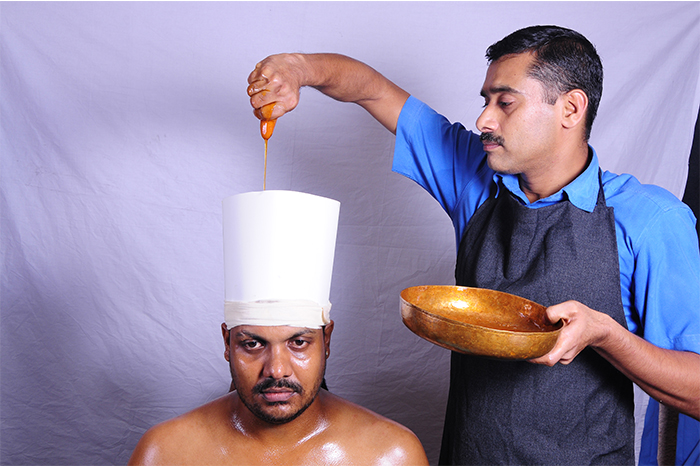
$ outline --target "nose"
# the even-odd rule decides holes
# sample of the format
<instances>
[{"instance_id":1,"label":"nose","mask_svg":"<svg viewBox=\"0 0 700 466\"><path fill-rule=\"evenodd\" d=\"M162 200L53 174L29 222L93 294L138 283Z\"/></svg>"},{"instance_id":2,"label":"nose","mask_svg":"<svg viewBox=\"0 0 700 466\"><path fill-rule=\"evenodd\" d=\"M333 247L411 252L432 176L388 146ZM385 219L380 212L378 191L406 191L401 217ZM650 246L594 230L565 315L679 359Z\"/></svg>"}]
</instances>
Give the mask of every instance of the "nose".
<instances>
[{"instance_id":1,"label":"nose","mask_svg":"<svg viewBox=\"0 0 700 466\"><path fill-rule=\"evenodd\" d=\"M284 346L274 345L268 348L268 352L263 369L263 376L267 378L280 379L291 376L292 374L290 356Z\"/></svg>"},{"instance_id":2,"label":"nose","mask_svg":"<svg viewBox=\"0 0 700 466\"><path fill-rule=\"evenodd\" d=\"M493 110L491 105L487 105L479 116L476 121L476 127L480 132L484 133L495 132L497 128L498 124L494 116Z\"/></svg>"}]
</instances>

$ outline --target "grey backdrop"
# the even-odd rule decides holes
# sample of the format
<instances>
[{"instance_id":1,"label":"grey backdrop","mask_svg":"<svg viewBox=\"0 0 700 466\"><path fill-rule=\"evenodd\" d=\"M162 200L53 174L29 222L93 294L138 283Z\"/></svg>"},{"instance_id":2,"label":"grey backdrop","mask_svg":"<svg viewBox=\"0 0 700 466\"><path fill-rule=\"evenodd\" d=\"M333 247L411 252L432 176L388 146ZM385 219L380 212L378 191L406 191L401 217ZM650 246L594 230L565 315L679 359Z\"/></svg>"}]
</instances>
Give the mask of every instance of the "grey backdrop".
<instances>
[{"instance_id":1,"label":"grey backdrop","mask_svg":"<svg viewBox=\"0 0 700 466\"><path fill-rule=\"evenodd\" d=\"M263 143L245 93L247 75L263 56L283 51L338 52L362 59L443 114L472 128L483 101L478 95L486 69L483 55L487 46L521 26L553 23L577 29L596 43L606 69L605 90L592 139L605 169L630 173L682 196L694 123L700 101L700 2L557 3L367 2L64 3L4 2L0 4L1 205L1 463L6 464L124 464L146 428L226 393L230 382L219 329L223 316L221 200L228 195L262 189ZM390 172L393 137L358 107L333 101L307 88L299 108L279 121L270 143L267 189L293 189L337 199L342 203L331 298L336 325L327 375L331 391L407 425L421 438L431 461L436 462L447 390L448 352L415 337L400 321L398 295L403 288L423 284L452 284L455 248L452 224L436 203L415 184Z\"/></svg>"}]
</instances>

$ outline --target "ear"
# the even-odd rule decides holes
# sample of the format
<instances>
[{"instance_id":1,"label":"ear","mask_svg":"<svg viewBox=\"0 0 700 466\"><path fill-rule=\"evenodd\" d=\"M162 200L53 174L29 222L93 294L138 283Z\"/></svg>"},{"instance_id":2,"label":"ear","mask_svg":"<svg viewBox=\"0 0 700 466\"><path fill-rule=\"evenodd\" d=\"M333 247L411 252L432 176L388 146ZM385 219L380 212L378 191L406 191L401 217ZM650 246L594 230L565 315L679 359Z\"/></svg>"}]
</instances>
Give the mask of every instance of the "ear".
<instances>
[{"instance_id":1,"label":"ear","mask_svg":"<svg viewBox=\"0 0 700 466\"><path fill-rule=\"evenodd\" d=\"M331 336L334 326L334 321L331 320L323 329L324 336L325 352L326 359L329 357L330 353L330 344Z\"/></svg>"},{"instance_id":2,"label":"ear","mask_svg":"<svg viewBox=\"0 0 700 466\"><path fill-rule=\"evenodd\" d=\"M224 340L225 346L225 351L224 355L226 360L230 362L230 331L227 327L225 323L222 323L221 327L222 331L222 335Z\"/></svg>"},{"instance_id":3,"label":"ear","mask_svg":"<svg viewBox=\"0 0 700 466\"><path fill-rule=\"evenodd\" d=\"M588 104L588 98L585 92L579 89L575 89L566 93L562 96L563 100L562 126L569 129L574 128L578 125L585 125L586 116Z\"/></svg>"}]
</instances>

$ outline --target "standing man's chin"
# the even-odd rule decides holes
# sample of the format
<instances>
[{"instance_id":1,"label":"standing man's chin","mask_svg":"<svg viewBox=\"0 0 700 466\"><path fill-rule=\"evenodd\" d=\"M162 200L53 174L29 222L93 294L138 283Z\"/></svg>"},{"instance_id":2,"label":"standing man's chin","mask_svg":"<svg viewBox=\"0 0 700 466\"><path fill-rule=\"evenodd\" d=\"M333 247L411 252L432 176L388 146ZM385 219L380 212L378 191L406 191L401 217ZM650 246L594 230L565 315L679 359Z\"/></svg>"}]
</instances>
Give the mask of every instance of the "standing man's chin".
<instances>
[{"instance_id":1,"label":"standing man's chin","mask_svg":"<svg viewBox=\"0 0 700 466\"><path fill-rule=\"evenodd\" d=\"M496 172L500 173L504 172L502 170L503 167L500 166L495 158L495 157L490 154L487 154L487 163L490 169Z\"/></svg>"}]
</instances>

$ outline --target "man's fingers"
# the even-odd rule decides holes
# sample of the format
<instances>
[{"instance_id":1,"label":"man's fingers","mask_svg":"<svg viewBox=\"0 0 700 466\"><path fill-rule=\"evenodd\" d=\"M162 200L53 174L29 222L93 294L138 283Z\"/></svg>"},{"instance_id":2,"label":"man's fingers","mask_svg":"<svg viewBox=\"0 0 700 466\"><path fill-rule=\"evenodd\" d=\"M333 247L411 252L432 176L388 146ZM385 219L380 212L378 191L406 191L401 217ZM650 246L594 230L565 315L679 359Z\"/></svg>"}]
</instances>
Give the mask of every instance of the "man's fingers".
<instances>
[{"instance_id":1,"label":"man's fingers","mask_svg":"<svg viewBox=\"0 0 700 466\"><path fill-rule=\"evenodd\" d=\"M262 115L264 119L268 120L272 118L273 112L275 105L274 101L261 107L261 115Z\"/></svg>"},{"instance_id":2,"label":"man's fingers","mask_svg":"<svg viewBox=\"0 0 700 466\"><path fill-rule=\"evenodd\" d=\"M254 69L249 75L247 81L249 84L260 79L263 77L260 72L260 68L262 67L262 63L260 62L258 63L257 63Z\"/></svg>"},{"instance_id":3,"label":"man's fingers","mask_svg":"<svg viewBox=\"0 0 700 466\"><path fill-rule=\"evenodd\" d=\"M256 112L256 116L260 118L269 119L271 118L271 111L275 105L273 104L279 103L279 97L271 93L270 89L264 88L261 89L252 85L247 89L250 96L250 102L252 107L257 110L264 109L262 113ZM279 117L279 112L275 112Z\"/></svg>"},{"instance_id":4,"label":"man's fingers","mask_svg":"<svg viewBox=\"0 0 700 466\"><path fill-rule=\"evenodd\" d=\"M299 99L298 87L295 81L289 82L290 76L283 59L278 56L271 56L256 64L255 68L248 77L248 84L246 91L257 118L263 120L272 120L280 117L295 108Z\"/></svg>"},{"instance_id":5,"label":"man's fingers","mask_svg":"<svg viewBox=\"0 0 700 466\"><path fill-rule=\"evenodd\" d=\"M267 90L266 87L268 84L268 80L263 78L261 79L257 79L251 82L247 88L247 92L249 96L252 96L259 93Z\"/></svg>"},{"instance_id":6,"label":"man's fingers","mask_svg":"<svg viewBox=\"0 0 700 466\"><path fill-rule=\"evenodd\" d=\"M253 110L254 114L258 119L263 120L274 120L280 117L286 113L286 109L278 102L272 102L267 104L259 106Z\"/></svg>"}]
</instances>

